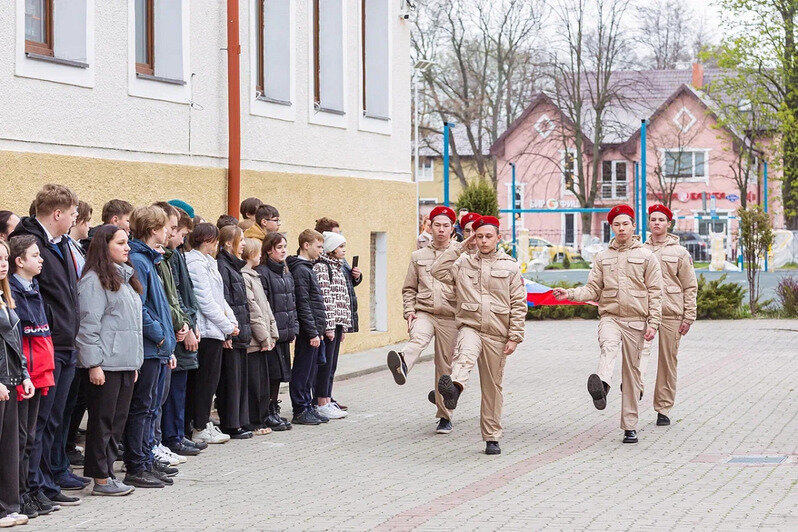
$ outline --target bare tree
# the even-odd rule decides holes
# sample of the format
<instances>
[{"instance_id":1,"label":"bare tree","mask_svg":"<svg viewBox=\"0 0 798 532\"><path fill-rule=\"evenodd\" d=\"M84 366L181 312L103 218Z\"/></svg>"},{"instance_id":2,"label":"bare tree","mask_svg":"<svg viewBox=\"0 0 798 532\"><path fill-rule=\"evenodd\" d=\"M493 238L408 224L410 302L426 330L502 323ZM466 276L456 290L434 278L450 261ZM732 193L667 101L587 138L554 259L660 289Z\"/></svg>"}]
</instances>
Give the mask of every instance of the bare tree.
<instances>
[{"instance_id":1,"label":"bare tree","mask_svg":"<svg viewBox=\"0 0 798 532\"><path fill-rule=\"evenodd\" d=\"M655 69L675 69L679 63L690 61L693 57L692 48L696 43L696 38L700 41L705 38L703 34L699 34L693 30L695 19L695 14L685 0L649 0L638 5L635 10L636 18L640 23L634 40L644 51L643 66Z\"/></svg>"},{"instance_id":2,"label":"bare tree","mask_svg":"<svg viewBox=\"0 0 798 532\"><path fill-rule=\"evenodd\" d=\"M652 132L646 139L655 163L652 171L647 179L647 185L663 204L670 208L676 188L681 183L693 177L694 167L698 164L705 169L706 161L696 163L693 159L696 156L705 157L703 154L695 155L688 147L692 145L701 129L697 124L697 120L689 115L683 115L682 122L678 124L667 120L656 132Z\"/></svg>"},{"instance_id":3,"label":"bare tree","mask_svg":"<svg viewBox=\"0 0 798 532\"><path fill-rule=\"evenodd\" d=\"M424 73L422 128L428 134L440 134L443 121L456 122L463 130L478 173L496 183L495 161L487 154L487 149L526 105L535 89L534 81L538 54L536 47L542 16L541 0L475 0L468 2L453 0L432 0L420 5L412 37L414 59L435 60L436 66ZM459 147L453 134L450 138L452 169L462 185L466 186L466 175L460 156L463 147Z\"/></svg>"}]
</instances>

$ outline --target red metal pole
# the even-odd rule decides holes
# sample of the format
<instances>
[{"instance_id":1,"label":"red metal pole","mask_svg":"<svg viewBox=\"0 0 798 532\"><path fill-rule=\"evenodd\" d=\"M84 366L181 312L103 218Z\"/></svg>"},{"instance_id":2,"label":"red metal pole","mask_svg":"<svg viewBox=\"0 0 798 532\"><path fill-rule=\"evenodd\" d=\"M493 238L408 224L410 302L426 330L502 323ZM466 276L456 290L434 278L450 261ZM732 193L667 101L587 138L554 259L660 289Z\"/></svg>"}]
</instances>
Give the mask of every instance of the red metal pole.
<instances>
[{"instance_id":1,"label":"red metal pole","mask_svg":"<svg viewBox=\"0 0 798 532\"><path fill-rule=\"evenodd\" d=\"M239 31L239 0L227 0L227 42L228 76L228 173L227 210L229 215L234 216L238 215L240 199L241 139L240 108L240 54Z\"/></svg>"}]
</instances>

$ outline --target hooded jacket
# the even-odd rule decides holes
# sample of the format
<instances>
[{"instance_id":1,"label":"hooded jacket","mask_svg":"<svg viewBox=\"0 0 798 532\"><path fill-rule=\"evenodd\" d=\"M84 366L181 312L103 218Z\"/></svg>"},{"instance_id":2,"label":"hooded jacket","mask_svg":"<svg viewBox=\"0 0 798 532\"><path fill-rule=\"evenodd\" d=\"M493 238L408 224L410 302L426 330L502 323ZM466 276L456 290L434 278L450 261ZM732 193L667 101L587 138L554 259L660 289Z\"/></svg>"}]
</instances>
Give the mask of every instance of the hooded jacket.
<instances>
[{"instance_id":1,"label":"hooded jacket","mask_svg":"<svg viewBox=\"0 0 798 532\"><path fill-rule=\"evenodd\" d=\"M15 275L11 275L9 279L11 290L16 306L15 310L20 321L22 349L27 361L27 369L35 389L42 389L42 395L46 395L49 388L55 384L53 372L55 367L53 343L42 300L36 279L32 280L30 288L25 288ZM21 387L18 391L18 397L21 401Z\"/></svg>"},{"instance_id":2,"label":"hooded jacket","mask_svg":"<svg viewBox=\"0 0 798 532\"><path fill-rule=\"evenodd\" d=\"M252 238L257 240L261 242L265 239L266 234L264 230L256 222L250 226L244 231L244 238Z\"/></svg>"},{"instance_id":3,"label":"hooded jacket","mask_svg":"<svg viewBox=\"0 0 798 532\"><path fill-rule=\"evenodd\" d=\"M143 322L144 313L141 299L129 282L135 272L128 264L117 265L117 269L123 281L117 291L108 290L103 287L96 272L91 270L86 273L78 284L78 292L81 305L81 324L76 342L78 346L78 367L85 368L100 367L105 371L131 371L140 369L144 358Z\"/></svg>"},{"instance_id":4,"label":"hooded jacket","mask_svg":"<svg viewBox=\"0 0 798 532\"><path fill-rule=\"evenodd\" d=\"M323 337L326 330L326 310L324 300L317 276L313 268L313 262L298 256L289 256L286 261L294 280L297 317L299 326L299 334L306 338Z\"/></svg>"},{"instance_id":5,"label":"hooded jacket","mask_svg":"<svg viewBox=\"0 0 798 532\"><path fill-rule=\"evenodd\" d=\"M332 258L324 253L314 265L314 271L318 279L324 299L326 311L326 324L327 330L335 330L336 326L342 326L346 332L352 329L352 306L348 288L347 276L340 260Z\"/></svg>"},{"instance_id":6,"label":"hooded jacket","mask_svg":"<svg viewBox=\"0 0 798 532\"><path fill-rule=\"evenodd\" d=\"M652 329L658 329L661 318L662 277L658 261L651 250L647 249L641 242L639 236L634 235L627 244L622 245L614 237L610 243L609 248L596 255L587 282L584 286L566 289L567 297L573 301L597 301L600 317L611 316L622 320L644 322Z\"/></svg>"},{"instance_id":7,"label":"hooded jacket","mask_svg":"<svg viewBox=\"0 0 798 532\"><path fill-rule=\"evenodd\" d=\"M173 278L177 292L180 306L191 329L197 332L197 322L198 304L190 276L182 250L173 250L172 255L164 255L172 270ZM175 348L175 355L177 359L177 365L176 370L180 371L196 369L198 365L197 351L187 351L184 342L178 342Z\"/></svg>"},{"instance_id":8,"label":"hooded jacket","mask_svg":"<svg viewBox=\"0 0 798 532\"><path fill-rule=\"evenodd\" d=\"M27 363L22 348L19 327L19 319L15 311L5 304L5 298L0 291L0 296L3 300L3 305L0 305L0 382L10 389L19 385L26 379L30 378L27 369Z\"/></svg>"},{"instance_id":9,"label":"hooded jacket","mask_svg":"<svg viewBox=\"0 0 798 532\"><path fill-rule=\"evenodd\" d=\"M502 251L494 251L486 255L479 253L469 254L464 252L462 242L452 242L447 250L442 253L431 266L430 273L436 279L444 283L454 286L456 297L456 320L458 327L468 326L485 335L505 341L509 340L519 343L524 341L526 312L527 308L525 285L517 261Z\"/></svg>"},{"instance_id":10,"label":"hooded jacket","mask_svg":"<svg viewBox=\"0 0 798 532\"><path fill-rule=\"evenodd\" d=\"M157 272L157 264L163 260L162 255L140 240L132 239L129 244L130 250L129 258L143 287L143 291L140 297L142 301L144 359L157 358L164 360L168 360L174 352L176 341L172 320L170 308L162 282Z\"/></svg>"},{"instance_id":11,"label":"hooded jacket","mask_svg":"<svg viewBox=\"0 0 798 532\"><path fill-rule=\"evenodd\" d=\"M193 286L198 305L197 326L202 337L224 340L231 335L237 325L234 313L225 299L223 281L216 262L213 258L195 249L185 255L187 266Z\"/></svg>"},{"instance_id":12,"label":"hooded jacket","mask_svg":"<svg viewBox=\"0 0 798 532\"><path fill-rule=\"evenodd\" d=\"M23 217L11 236L32 235L36 238L43 262L42 271L37 278L55 350L60 351L71 351L75 349L75 338L79 329L77 287L77 267L65 234L58 245L50 243L43 228L34 217Z\"/></svg>"},{"instance_id":13,"label":"hooded jacket","mask_svg":"<svg viewBox=\"0 0 798 532\"><path fill-rule=\"evenodd\" d=\"M248 351L250 353L273 349L275 344L279 338L279 330L268 300L264 290L261 275L248 266L244 266L241 270L245 285L249 311L252 337Z\"/></svg>"},{"instance_id":14,"label":"hooded jacket","mask_svg":"<svg viewBox=\"0 0 798 532\"><path fill-rule=\"evenodd\" d=\"M232 337L232 346L236 349L245 349L249 347L252 336L247 296L241 269L246 265L246 261L238 258L223 249L217 254L217 265L222 278L225 299L233 312L239 328L239 335Z\"/></svg>"},{"instance_id":15,"label":"hooded jacket","mask_svg":"<svg viewBox=\"0 0 798 532\"><path fill-rule=\"evenodd\" d=\"M294 340L299 331L296 309L294 281L284 262L278 263L267 257L267 263L259 265L255 269L261 276L262 284L276 321L279 333L279 342L290 342Z\"/></svg>"},{"instance_id":16,"label":"hooded jacket","mask_svg":"<svg viewBox=\"0 0 798 532\"><path fill-rule=\"evenodd\" d=\"M179 299L172 269L169 263L169 258L175 253L172 249L164 248L164 252L162 255L162 260L156 263L156 270L163 284L164 290L169 306L173 329L178 332L182 327L190 322L184 313Z\"/></svg>"},{"instance_id":17,"label":"hooded jacket","mask_svg":"<svg viewBox=\"0 0 798 532\"><path fill-rule=\"evenodd\" d=\"M689 324L695 321L697 314L697 281L690 254L679 242L678 236L669 233L664 244L654 244L650 238L645 242L644 246L652 251L659 260L663 282L662 305L662 319L678 319Z\"/></svg>"}]
</instances>

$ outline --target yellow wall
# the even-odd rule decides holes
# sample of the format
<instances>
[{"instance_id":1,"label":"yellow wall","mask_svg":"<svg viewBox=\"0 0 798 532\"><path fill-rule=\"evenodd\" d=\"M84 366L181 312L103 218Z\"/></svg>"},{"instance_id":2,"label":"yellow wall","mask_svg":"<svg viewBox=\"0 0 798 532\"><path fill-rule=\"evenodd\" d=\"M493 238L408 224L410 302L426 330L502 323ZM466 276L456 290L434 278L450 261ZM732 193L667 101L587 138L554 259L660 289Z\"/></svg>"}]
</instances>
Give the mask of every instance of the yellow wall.
<instances>
[{"instance_id":1,"label":"yellow wall","mask_svg":"<svg viewBox=\"0 0 798 532\"><path fill-rule=\"evenodd\" d=\"M423 182L419 182L419 198L438 198L438 202L443 203L443 170L444 166L442 157L436 157L434 161L434 181ZM479 178L475 161L471 158L462 157L461 161L465 176L468 183L475 181ZM449 189L450 201L453 205L462 190L460 181L452 169L450 172L450 185Z\"/></svg>"},{"instance_id":2,"label":"yellow wall","mask_svg":"<svg viewBox=\"0 0 798 532\"><path fill-rule=\"evenodd\" d=\"M344 352L358 351L401 341L407 338L406 325L402 317L401 288L410 254L415 248L415 184L342 177L264 172L245 170L242 174L241 199L254 195L279 209L284 230L288 233L289 251L295 252L297 235L303 230L314 227L316 219L325 216L338 220L348 241L348 258L358 254L365 281L357 288L361 332L347 337L343 347ZM157 200L182 199L193 206L197 214L212 222L226 209L226 169L137 162L23 152L0 151L3 185L0 189L0 209L9 209L21 215L27 213L31 201L43 184L56 182L68 186L94 207L93 225L99 223L102 206L108 199L119 198L138 204L146 204ZM370 332L370 235L371 231L388 232L388 332Z\"/></svg>"}]
</instances>

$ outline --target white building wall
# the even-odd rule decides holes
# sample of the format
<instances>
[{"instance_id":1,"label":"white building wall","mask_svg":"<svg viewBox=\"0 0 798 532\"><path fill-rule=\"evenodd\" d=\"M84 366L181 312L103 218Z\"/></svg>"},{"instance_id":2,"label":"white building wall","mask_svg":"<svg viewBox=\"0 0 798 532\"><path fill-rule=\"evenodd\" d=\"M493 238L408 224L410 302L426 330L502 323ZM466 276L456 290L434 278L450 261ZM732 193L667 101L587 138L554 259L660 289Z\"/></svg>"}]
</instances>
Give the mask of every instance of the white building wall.
<instances>
[{"instance_id":1,"label":"white building wall","mask_svg":"<svg viewBox=\"0 0 798 532\"><path fill-rule=\"evenodd\" d=\"M226 167L227 135L226 1L220 0L183 0L184 20L187 20L185 87L131 77L131 0L89 1L88 69L46 63L25 57L19 6L24 0L0 1L0 136L0 149L48 152L118 159ZM361 115L361 54L360 1L344 0L345 92L345 115L333 126L316 124L312 107L312 36L309 25L311 0L292 0L293 55L292 60L293 97L291 112L279 118L264 116L252 107L255 75L250 55L253 51L251 15L255 0L240 0L242 163L243 168L410 181L410 104L409 23L399 18L399 2L389 1L391 122L370 122ZM153 99L151 87L162 87L169 101Z\"/></svg>"}]
</instances>

